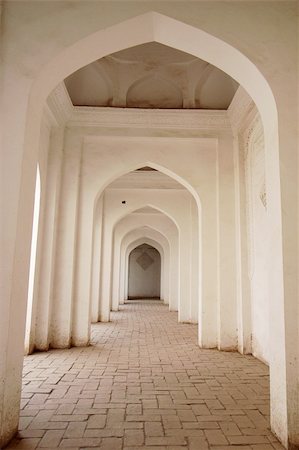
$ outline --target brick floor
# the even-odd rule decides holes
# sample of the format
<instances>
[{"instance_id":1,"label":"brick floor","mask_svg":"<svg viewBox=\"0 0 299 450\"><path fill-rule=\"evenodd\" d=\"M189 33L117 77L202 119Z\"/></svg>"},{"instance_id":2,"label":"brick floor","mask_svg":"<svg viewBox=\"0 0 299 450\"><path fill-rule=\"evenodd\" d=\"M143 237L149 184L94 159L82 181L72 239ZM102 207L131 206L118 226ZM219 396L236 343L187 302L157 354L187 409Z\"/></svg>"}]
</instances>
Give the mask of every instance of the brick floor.
<instances>
[{"instance_id":1,"label":"brick floor","mask_svg":"<svg viewBox=\"0 0 299 450\"><path fill-rule=\"evenodd\" d=\"M269 430L269 387L268 368L253 357L202 349L197 346L197 325L177 324L177 314L168 311L167 307L156 301L135 301L122 306L120 311L112 314L112 322L105 324L97 324L92 327L92 346L85 348L76 348L39 353L26 357L24 366L22 405L19 436L7 448L20 450L49 449L86 450L90 449L133 450L143 449L162 450L204 450L208 449L219 450L263 450L283 448Z\"/></svg>"}]
</instances>

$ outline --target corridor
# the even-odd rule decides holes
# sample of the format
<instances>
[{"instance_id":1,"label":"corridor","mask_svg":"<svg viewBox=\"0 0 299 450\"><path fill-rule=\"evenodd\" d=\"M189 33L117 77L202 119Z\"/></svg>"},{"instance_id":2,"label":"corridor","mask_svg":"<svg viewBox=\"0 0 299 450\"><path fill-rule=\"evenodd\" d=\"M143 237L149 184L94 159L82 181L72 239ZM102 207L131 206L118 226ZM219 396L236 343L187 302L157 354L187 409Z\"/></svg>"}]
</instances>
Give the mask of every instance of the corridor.
<instances>
[{"instance_id":1,"label":"corridor","mask_svg":"<svg viewBox=\"0 0 299 450\"><path fill-rule=\"evenodd\" d=\"M158 301L129 301L112 314L110 323L92 325L92 345L84 348L75 348L38 353L25 357L23 379L22 405L19 436L6 448L19 450L68 448L68 450L109 449L114 450L161 449L224 450L230 449L254 450L283 449L269 430L269 388L268 368L251 356L200 349L197 344L197 325L177 324L177 315Z\"/></svg>"}]
</instances>

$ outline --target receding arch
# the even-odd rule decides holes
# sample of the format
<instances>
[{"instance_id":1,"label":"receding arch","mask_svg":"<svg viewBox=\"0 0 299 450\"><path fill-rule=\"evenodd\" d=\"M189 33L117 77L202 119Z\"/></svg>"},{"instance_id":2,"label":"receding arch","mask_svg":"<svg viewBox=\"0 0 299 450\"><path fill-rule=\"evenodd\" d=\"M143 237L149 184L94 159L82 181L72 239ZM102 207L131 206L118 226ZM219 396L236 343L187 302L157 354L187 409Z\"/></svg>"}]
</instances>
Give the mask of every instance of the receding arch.
<instances>
[{"instance_id":1,"label":"receding arch","mask_svg":"<svg viewBox=\"0 0 299 450\"><path fill-rule=\"evenodd\" d=\"M254 100L261 114L265 131L265 138L267 158L273 193L269 198L270 210L278 231L282 229L281 210L279 160L278 126L277 111L274 96L266 79L252 62L235 48L223 41L201 30L168 17L155 13L147 13L95 33L82 39L61 52L48 63L44 65L32 85L28 105L27 125L23 156L23 161L27 161L27 170L23 172L21 181L19 205L27 204L28 195L33 197L33 167L36 161L38 145L40 120L44 103L51 90L63 79L81 67L101 57L119 50L144 43L154 41L185 51L209 62L229 74L244 87ZM279 236L275 245L278 256L274 269L276 278L281 279L281 296L276 301L284 312L284 293L282 263L282 237ZM285 394L278 393L274 396L277 410L280 403L282 410L281 417L276 417L273 425L286 442L286 436L281 430L281 423L286 421L286 403ZM17 248L15 252L15 264L12 277L17 280L24 269L24 263L21 257L21 250ZM21 207L18 212L18 223L26 223L27 211ZM282 316L277 327L280 335L285 340L283 318ZM17 232L17 239L20 240L20 226ZM28 239L29 232L26 227L25 239ZM26 187L29 181L32 189ZM271 208L271 203L275 204L276 208Z\"/></svg>"},{"instance_id":2,"label":"receding arch","mask_svg":"<svg viewBox=\"0 0 299 450\"><path fill-rule=\"evenodd\" d=\"M163 233L160 220L158 225L158 223L149 225L129 228L125 235L121 234L121 238L119 259L114 260L114 272L113 279L118 281L118 287L115 283L112 303L116 304L118 300L121 302L125 299L126 285L127 278L125 273L126 271L127 256L129 249L134 247L135 243L140 243L146 239L156 242L161 248L161 253L163 261L162 269L163 282L165 282L165 286L163 286L164 300L166 302L177 308L178 286L178 262L176 259L175 245L169 238L165 232ZM170 256L170 249L172 246L172 259ZM169 273L166 272L169 268Z\"/></svg>"},{"instance_id":3,"label":"receding arch","mask_svg":"<svg viewBox=\"0 0 299 450\"><path fill-rule=\"evenodd\" d=\"M179 175L175 173L171 170L153 161L146 160L136 164L132 164L128 165L125 169L118 171L112 174L109 174L109 178L104 181L95 198L94 204L94 208L95 208L100 197L106 188L108 188L111 183L126 174L142 168L143 167L149 167L158 171L174 179L187 189L195 199L198 209L199 215L201 211L201 203L200 198L197 192L193 186L183 178Z\"/></svg>"},{"instance_id":4,"label":"receding arch","mask_svg":"<svg viewBox=\"0 0 299 450\"><path fill-rule=\"evenodd\" d=\"M163 199L156 198L157 204L152 204L148 202L149 199L146 200L141 198L135 199L130 207L130 205L126 205L124 209L120 208L113 208L110 213L105 213L105 222L104 226L106 230L106 237L103 242L102 253L102 259L106 261L101 270L100 281L100 286L99 317L100 321L108 321L111 302L111 273L113 258L113 239L115 228L122 219L142 207L149 206L156 210L158 210L171 220L179 235L179 227L184 228L184 222L180 215L177 214L176 209L176 205L169 204ZM186 255L190 250L190 245L186 246L181 243L180 246L182 253ZM183 288L183 281L181 291L187 292L189 287ZM121 199L121 192L118 195L118 203ZM185 204L181 199L181 205ZM178 222L181 222L180 227Z\"/></svg>"},{"instance_id":5,"label":"receding arch","mask_svg":"<svg viewBox=\"0 0 299 450\"><path fill-rule=\"evenodd\" d=\"M129 298L129 270L130 256L133 251L141 245L146 244L152 247L158 251L160 258L160 299L164 299L164 290L165 286L163 286L165 273L166 272L165 267L166 259L166 255L165 248L155 240L147 237L136 239L130 244L126 246L125 255L125 274L124 278L125 282L123 287L125 293L124 298Z\"/></svg>"},{"instance_id":6,"label":"receding arch","mask_svg":"<svg viewBox=\"0 0 299 450\"><path fill-rule=\"evenodd\" d=\"M144 207L148 207L163 214L169 218L175 225L178 231L179 231L180 228L178 222L177 224L177 220L171 216L169 212L166 211L154 204L148 203L143 203L141 207L144 208ZM137 208L133 207L131 208L130 208L120 216L118 220L114 225L114 229L121 220L127 216L136 212L141 208L139 207Z\"/></svg>"},{"instance_id":7,"label":"receding arch","mask_svg":"<svg viewBox=\"0 0 299 450\"><path fill-rule=\"evenodd\" d=\"M156 211L157 211L165 215L171 222L175 227L178 235L178 241L180 237L180 229L179 225L175 219L167 212L161 208L160 208L155 205L147 203L143 203L142 207L149 207ZM128 217L136 211L137 211L141 208L137 207L139 208L133 208L128 211L119 217L119 220L114 224L113 229L113 234L115 234L115 230L118 225L119 224L127 217ZM113 294L110 290L110 295L112 295L112 298L110 298L110 304L114 303L113 302Z\"/></svg>"},{"instance_id":8,"label":"receding arch","mask_svg":"<svg viewBox=\"0 0 299 450\"><path fill-rule=\"evenodd\" d=\"M128 283L129 261L129 256L131 252L138 246L144 243L152 246L159 252L161 260L161 271L160 288L161 300L164 297L165 289L164 283L166 278L166 282L169 282L169 277L170 276L166 277L166 270L165 263L166 265L166 259L167 249L164 248L163 244L159 243L154 238L144 237L134 240L127 245L125 249L124 256L121 260L120 269L123 271L120 274L120 278L122 282L119 287L120 287L120 293L122 296L121 300L124 300L128 298ZM123 245L124 238L122 242Z\"/></svg>"},{"instance_id":9,"label":"receding arch","mask_svg":"<svg viewBox=\"0 0 299 450\"><path fill-rule=\"evenodd\" d=\"M86 65L100 58L121 50L148 42L157 42L193 55L208 62L228 74L244 87L255 102L261 114L267 137L269 131L269 139L266 139L266 145L274 151L278 151L277 116L277 110L274 98L269 84L254 64L238 50L222 40L204 31L164 15L154 12L149 12L96 32L84 38L62 51L42 68L39 74L33 83L29 97L27 129L24 151L24 157L29 157L33 149L37 146L38 138L37 117L41 118L42 110L45 100L52 90L65 78Z\"/></svg>"},{"instance_id":10,"label":"receding arch","mask_svg":"<svg viewBox=\"0 0 299 450\"><path fill-rule=\"evenodd\" d=\"M198 249L198 276L197 280L198 288L194 298L199 298L199 306L202 302L202 284L201 280L202 274L202 249L201 202L198 191L184 178L172 170L157 162L150 159L142 159L137 158L137 162L126 162L126 167L120 170L115 171L115 165L109 162L109 172L103 181L99 191L94 196L95 199L93 209L96 210L97 204L105 190L114 181L121 176L145 166L150 167L173 178L183 186L194 199L198 222L196 227L198 235L198 241L196 245ZM119 221L129 214L134 213L134 210L143 207L151 207L159 211L174 220L178 231L180 226L173 217L177 215L175 205L168 203L167 208L174 216L169 215L165 209L161 208L156 204L147 201L146 203L140 203L138 206L130 207L129 202L124 208L123 214L118 215L113 224L112 234L114 231L115 227ZM100 296L103 307L99 307L100 312L99 316L101 321L105 321L109 320L109 309L104 299L107 298L111 305L111 291L110 287L109 274L105 272L110 268L110 262L108 267L103 269L105 273L101 273L101 281ZM182 305L187 305L185 298L191 287L181 274L181 282L180 293L178 299L179 320L190 320L190 315L186 308ZM191 250L191 245L183 246L179 237L179 241L180 255L186 255L182 258L187 258L186 254ZM106 242L102 251L110 253L108 257L110 261L111 257L111 250L107 248L111 245ZM194 308L193 317L192 321L198 321L198 314ZM184 221L180 220L182 227ZM109 221L106 214L105 220ZM187 284L184 289L183 284ZM184 270L182 265L182 272Z\"/></svg>"},{"instance_id":11,"label":"receding arch","mask_svg":"<svg viewBox=\"0 0 299 450\"><path fill-rule=\"evenodd\" d=\"M163 246L154 239L146 236L135 239L126 246L126 254L128 254L133 250L143 244L147 244L151 246L159 252L161 256L163 255L164 251L164 250Z\"/></svg>"},{"instance_id":12,"label":"receding arch","mask_svg":"<svg viewBox=\"0 0 299 450\"><path fill-rule=\"evenodd\" d=\"M154 246L144 242L134 247L128 254L128 299L145 298L154 298L161 299L161 271L162 259L159 250Z\"/></svg>"}]
</instances>

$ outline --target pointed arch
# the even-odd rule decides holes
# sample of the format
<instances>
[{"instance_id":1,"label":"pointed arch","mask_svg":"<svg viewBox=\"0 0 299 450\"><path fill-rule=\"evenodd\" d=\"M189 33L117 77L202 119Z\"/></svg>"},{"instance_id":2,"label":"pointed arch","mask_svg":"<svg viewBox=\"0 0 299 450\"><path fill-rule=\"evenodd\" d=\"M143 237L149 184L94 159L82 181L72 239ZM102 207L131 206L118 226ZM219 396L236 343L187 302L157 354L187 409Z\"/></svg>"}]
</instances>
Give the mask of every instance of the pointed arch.
<instances>
[{"instance_id":1,"label":"pointed arch","mask_svg":"<svg viewBox=\"0 0 299 450\"><path fill-rule=\"evenodd\" d=\"M176 227L179 233L180 228L178 223L176 219L171 216L170 213L164 210L156 205L149 203L145 203L140 207L145 208L143 207L148 207L154 210L167 216ZM126 217L137 212L140 208L132 207L134 208L129 208L127 211L122 214L114 225L114 228Z\"/></svg>"},{"instance_id":2,"label":"pointed arch","mask_svg":"<svg viewBox=\"0 0 299 450\"><path fill-rule=\"evenodd\" d=\"M119 269L120 270L119 285L119 297L121 301L125 300L128 286L127 283L128 279L127 275L128 263L128 255L132 248L141 243L146 242L155 247L160 252L161 258L161 296L163 297L164 303L169 303L170 295L170 281L171 277L170 270L170 244L166 236L165 236L159 231L153 227L141 227L129 231L123 238L121 244L121 253ZM143 237L136 237L138 231L140 231Z\"/></svg>"},{"instance_id":3,"label":"pointed arch","mask_svg":"<svg viewBox=\"0 0 299 450\"><path fill-rule=\"evenodd\" d=\"M165 299L171 310L178 311L179 291L179 268L178 231L174 223L167 218L169 225L172 224L172 230L167 226L166 228L160 220L150 222L146 221L138 226L133 221L129 221L130 215L120 221L115 230L114 237L113 276L112 306L118 304L119 297L122 302L125 297L125 280L126 242L133 241L137 238L149 237L155 239L163 248L164 252L165 262L169 267L169 286L165 288L166 294ZM165 279L167 279L167 274L165 273ZM166 293L169 292L168 298Z\"/></svg>"},{"instance_id":4,"label":"pointed arch","mask_svg":"<svg viewBox=\"0 0 299 450\"><path fill-rule=\"evenodd\" d=\"M45 101L52 89L63 79L75 71L101 57L132 46L154 41L186 52L205 60L227 73L246 89L255 102L261 115L265 132L266 158L273 192L269 198L269 209L278 238L274 244L277 255L273 269L279 292L275 295L274 302L281 314L273 328L280 344L281 356L278 363L275 359L272 368L282 366L281 372L287 371L284 344L286 339L283 314L285 310L284 297L292 294L289 287L284 287L283 255L287 253L287 241L281 237L282 224L281 206L278 125L278 118L275 100L271 89L266 79L254 64L241 52L224 41L195 27L155 12L149 12L92 34L67 47L43 66L33 82L30 90L27 113L27 124L24 140L23 160L28 170L21 176L19 205L27 204L28 196L33 195L33 189L27 190L29 176L32 181L32 168L37 159L40 122ZM287 442L287 408L286 389L285 387L272 393L273 403L272 410L273 414L272 425L284 442ZM16 246L12 279L18 280L26 267L20 250ZM17 224L26 223L27 214L26 209L19 206ZM19 225L16 234L16 241L20 242L22 231ZM274 369L272 373L275 387L280 385ZM15 306L19 296L14 291L12 302ZM26 229L26 240L29 235Z\"/></svg>"},{"instance_id":5,"label":"pointed arch","mask_svg":"<svg viewBox=\"0 0 299 450\"><path fill-rule=\"evenodd\" d=\"M228 74L244 87L255 102L265 122L272 128L277 122L277 114L275 101L272 92L268 83L256 66L241 52L226 42L202 30L157 12L147 12L89 35L66 48L43 67L33 85L31 92L32 102L36 93L43 103L51 91L62 80L80 68L98 59L121 50L149 42L157 42L185 52L204 60L217 67Z\"/></svg>"},{"instance_id":6,"label":"pointed arch","mask_svg":"<svg viewBox=\"0 0 299 450\"><path fill-rule=\"evenodd\" d=\"M137 164L129 164L125 169L119 170L114 173L110 173L107 178L102 184L100 189L97 194L95 198L94 204L94 208L96 208L97 203L100 197L106 188L108 188L111 183L126 174L142 168L143 167L149 167L158 171L174 179L188 190L194 198L196 202L198 209L199 215L201 211L201 203L200 198L197 192L193 186L183 178L179 175L172 171L166 167L153 161L146 160L141 162Z\"/></svg>"}]
</instances>

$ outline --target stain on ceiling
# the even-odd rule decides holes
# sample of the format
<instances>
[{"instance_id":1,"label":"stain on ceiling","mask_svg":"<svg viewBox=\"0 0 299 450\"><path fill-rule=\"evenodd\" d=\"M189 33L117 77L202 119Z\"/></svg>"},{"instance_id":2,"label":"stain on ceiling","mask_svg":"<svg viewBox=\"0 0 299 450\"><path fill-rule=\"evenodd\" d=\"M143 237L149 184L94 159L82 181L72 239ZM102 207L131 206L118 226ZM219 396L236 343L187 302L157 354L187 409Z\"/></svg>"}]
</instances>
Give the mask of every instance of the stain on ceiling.
<instances>
[{"instance_id":1,"label":"stain on ceiling","mask_svg":"<svg viewBox=\"0 0 299 450\"><path fill-rule=\"evenodd\" d=\"M65 79L65 84L72 102L76 106L133 108L188 109L199 109L224 110L228 108L239 84L228 75L212 65L191 55L158 43L153 42L136 46L110 55L100 59L80 69Z\"/></svg>"}]
</instances>

